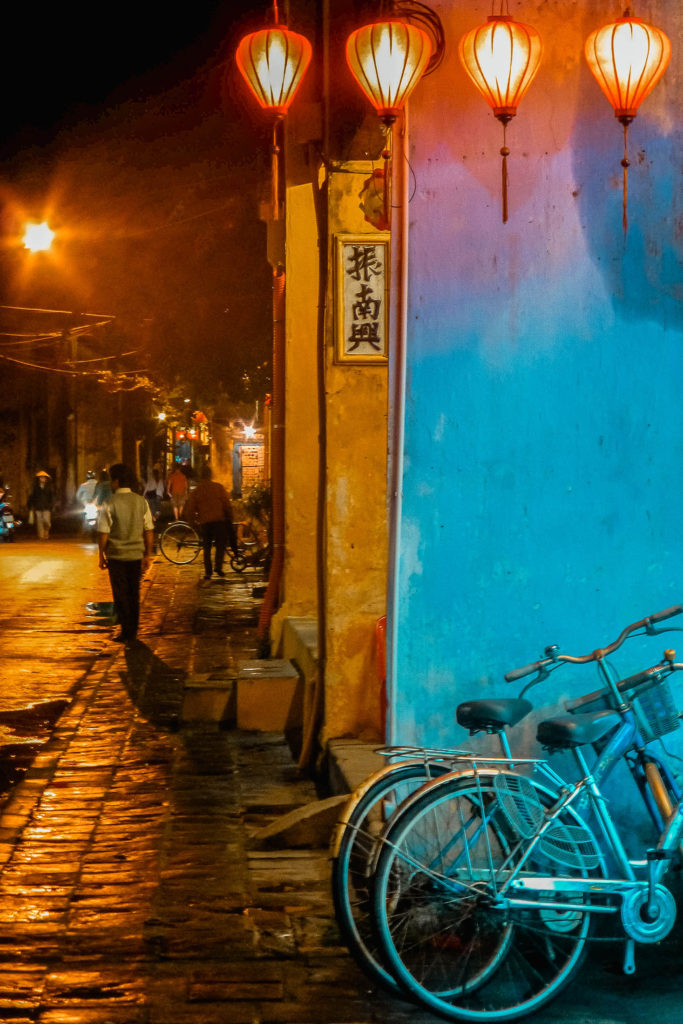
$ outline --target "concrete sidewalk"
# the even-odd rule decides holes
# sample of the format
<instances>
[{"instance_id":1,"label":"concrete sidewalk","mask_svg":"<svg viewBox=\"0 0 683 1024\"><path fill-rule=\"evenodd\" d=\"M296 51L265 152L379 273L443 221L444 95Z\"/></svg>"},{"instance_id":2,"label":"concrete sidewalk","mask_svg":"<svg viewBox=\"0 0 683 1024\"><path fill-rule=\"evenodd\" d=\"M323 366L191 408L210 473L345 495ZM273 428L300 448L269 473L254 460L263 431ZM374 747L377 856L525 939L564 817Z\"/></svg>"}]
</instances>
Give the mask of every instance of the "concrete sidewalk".
<instances>
[{"instance_id":1,"label":"concrete sidewalk","mask_svg":"<svg viewBox=\"0 0 683 1024\"><path fill-rule=\"evenodd\" d=\"M330 899L328 850L323 846L276 851L257 848L253 836L282 814L318 799L312 781L300 777L282 734L241 732L216 726L179 724L185 680L191 675L231 672L240 659L254 657L256 604L245 578L200 584L200 567L177 567L158 559L144 592L142 645L123 651L116 648L87 681L60 720L54 736L2 808L0 826L0 1019L18 1024L248 1024L272 1022L346 1024L362 1022L432 1024L436 1018L372 990L340 943ZM654 1017L661 1024L677 1024L681 1020L677 946L637 952L640 974L628 979L612 974L599 953L571 990L542 1014L543 1024L565 1021L584 1024L639 1024Z\"/></svg>"}]
</instances>

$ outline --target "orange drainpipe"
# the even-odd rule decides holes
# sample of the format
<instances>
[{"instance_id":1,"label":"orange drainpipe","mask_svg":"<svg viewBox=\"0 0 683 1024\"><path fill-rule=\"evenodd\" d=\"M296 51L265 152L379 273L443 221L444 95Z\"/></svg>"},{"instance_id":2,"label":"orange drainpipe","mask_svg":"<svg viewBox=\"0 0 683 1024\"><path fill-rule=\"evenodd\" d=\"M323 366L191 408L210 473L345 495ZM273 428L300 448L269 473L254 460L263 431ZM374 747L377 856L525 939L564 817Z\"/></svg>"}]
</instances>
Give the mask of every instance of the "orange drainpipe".
<instances>
[{"instance_id":1,"label":"orange drainpipe","mask_svg":"<svg viewBox=\"0 0 683 1024\"><path fill-rule=\"evenodd\" d=\"M271 494L272 498L271 529L272 558L267 588L260 611L257 633L259 657L268 657L270 653L270 622L278 604L284 561L285 527L284 511L285 423L285 285L286 277L284 268L273 255L273 293L272 297L273 315L272 391L271 422ZM272 164L272 218L274 222L282 219L279 196L279 167L280 149L277 136L278 126L277 121L273 129Z\"/></svg>"}]
</instances>

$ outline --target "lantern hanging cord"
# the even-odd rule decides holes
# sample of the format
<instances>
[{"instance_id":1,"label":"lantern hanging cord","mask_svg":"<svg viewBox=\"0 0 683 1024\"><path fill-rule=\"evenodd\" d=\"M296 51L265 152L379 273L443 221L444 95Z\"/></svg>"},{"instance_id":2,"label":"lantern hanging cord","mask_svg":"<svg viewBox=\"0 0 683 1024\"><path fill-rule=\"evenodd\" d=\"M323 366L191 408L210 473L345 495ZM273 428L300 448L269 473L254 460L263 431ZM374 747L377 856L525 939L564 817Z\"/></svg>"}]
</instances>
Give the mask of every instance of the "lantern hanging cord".
<instances>
[{"instance_id":1,"label":"lantern hanging cord","mask_svg":"<svg viewBox=\"0 0 683 1024\"><path fill-rule=\"evenodd\" d=\"M278 127L281 119L277 118L273 124L272 144L271 155L271 187L272 219L276 221L280 219L280 177L279 173L280 163L280 148L278 138Z\"/></svg>"},{"instance_id":2,"label":"lantern hanging cord","mask_svg":"<svg viewBox=\"0 0 683 1024\"><path fill-rule=\"evenodd\" d=\"M509 15L509 7L508 0L500 0L499 9L499 16ZM491 12L492 16L496 16L495 5L496 7L495 0L492 0Z\"/></svg>"},{"instance_id":3,"label":"lantern hanging cord","mask_svg":"<svg viewBox=\"0 0 683 1024\"><path fill-rule=\"evenodd\" d=\"M623 169L623 190L622 213L622 225L625 233L628 227L627 203L628 201L628 168L630 165L628 158L628 122L624 122L623 126L624 130L624 155L621 161Z\"/></svg>"},{"instance_id":4,"label":"lantern hanging cord","mask_svg":"<svg viewBox=\"0 0 683 1024\"><path fill-rule=\"evenodd\" d=\"M503 122L503 145L500 150L502 158L502 220L505 224L508 219L508 178L507 161L510 151L506 144L506 134L507 124Z\"/></svg>"},{"instance_id":5,"label":"lantern hanging cord","mask_svg":"<svg viewBox=\"0 0 683 1024\"><path fill-rule=\"evenodd\" d=\"M391 171L392 143L392 135L391 126L387 132L386 145L382 152L382 157L384 162L383 185L383 209L385 229L389 230L391 223L391 197L390 193Z\"/></svg>"},{"instance_id":6,"label":"lantern hanging cord","mask_svg":"<svg viewBox=\"0 0 683 1024\"><path fill-rule=\"evenodd\" d=\"M418 0L395 0L393 8L394 13L420 28L428 34L432 43L432 53L422 77L427 76L439 67L442 62L445 51L445 32L439 15L431 8Z\"/></svg>"}]
</instances>

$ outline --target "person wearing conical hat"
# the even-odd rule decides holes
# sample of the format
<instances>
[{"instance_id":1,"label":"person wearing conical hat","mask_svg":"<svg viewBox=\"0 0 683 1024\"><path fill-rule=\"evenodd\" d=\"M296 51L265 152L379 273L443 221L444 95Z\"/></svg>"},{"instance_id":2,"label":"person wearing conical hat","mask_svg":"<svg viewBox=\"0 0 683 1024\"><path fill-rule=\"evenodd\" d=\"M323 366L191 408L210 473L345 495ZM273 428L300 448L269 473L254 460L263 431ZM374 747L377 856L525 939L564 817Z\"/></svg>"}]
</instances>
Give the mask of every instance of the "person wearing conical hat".
<instances>
[{"instance_id":1,"label":"person wearing conical hat","mask_svg":"<svg viewBox=\"0 0 683 1024\"><path fill-rule=\"evenodd\" d=\"M33 514L38 539L45 540L49 539L52 511L54 503L54 494L50 475L45 470L39 470L35 476L33 487L28 499L28 508Z\"/></svg>"}]
</instances>

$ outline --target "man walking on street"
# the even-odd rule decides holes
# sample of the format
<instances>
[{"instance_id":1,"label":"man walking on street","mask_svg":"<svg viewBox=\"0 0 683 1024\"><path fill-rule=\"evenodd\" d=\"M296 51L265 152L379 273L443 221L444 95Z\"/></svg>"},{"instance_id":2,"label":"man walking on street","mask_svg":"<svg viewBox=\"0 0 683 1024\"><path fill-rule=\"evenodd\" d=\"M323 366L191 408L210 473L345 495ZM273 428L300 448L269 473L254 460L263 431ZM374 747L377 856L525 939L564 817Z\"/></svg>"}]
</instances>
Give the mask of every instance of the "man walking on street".
<instances>
[{"instance_id":1,"label":"man walking on street","mask_svg":"<svg viewBox=\"0 0 683 1024\"><path fill-rule=\"evenodd\" d=\"M153 553L154 532L152 515L147 501L132 489L135 483L132 471L125 464L120 463L110 466L109 474L113 496L103 504L98 513L97 532L100 569L108 569L115 609L121 632L114 638L115 642L130 644L136 640L139 622L140 598L140 585L143 572L147 570Z\"/></svg>"},{"instance_id":2,"label":"man walking on street","mask_svg":"<svg viewBox=\"0 0 683 1024\"><path fill-rule=\"evenodd\" d=\"M202 468L201 480L195 490L191 492L185 507L186 520L191 524L196 516L201 527L205 576L206 581L212 576L211 547L215 542L215 569L217 576L224 577L223 564L226 547L228 543L235 554L237 553L237 540L232 518L232 510L228 494L222 484L212 480L212 469L207 465Z\"/></svg>"}]
</instances>

